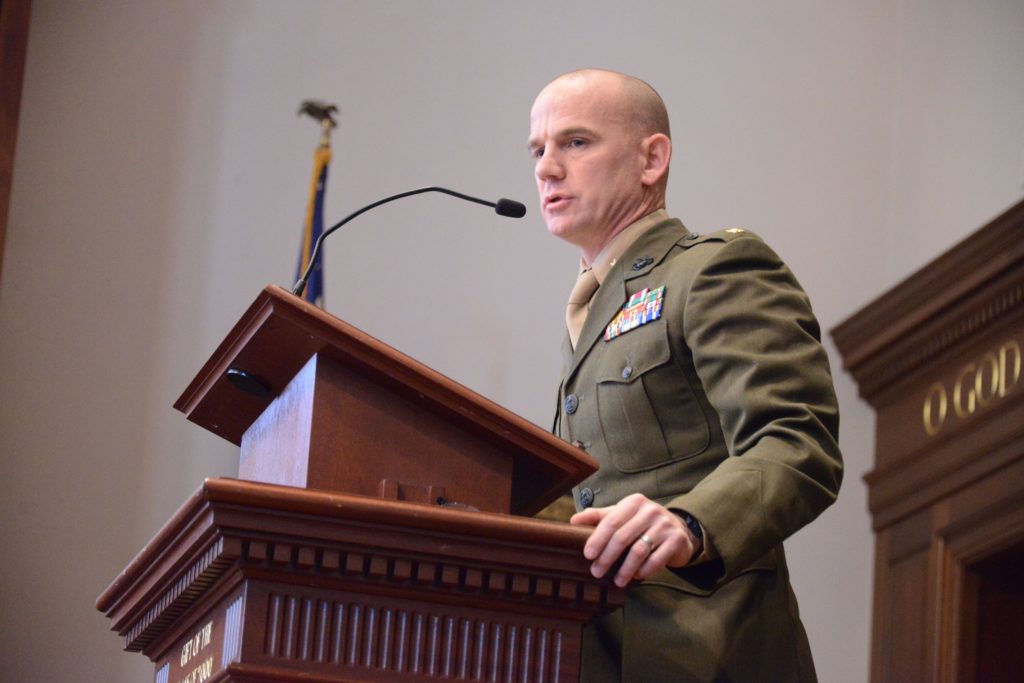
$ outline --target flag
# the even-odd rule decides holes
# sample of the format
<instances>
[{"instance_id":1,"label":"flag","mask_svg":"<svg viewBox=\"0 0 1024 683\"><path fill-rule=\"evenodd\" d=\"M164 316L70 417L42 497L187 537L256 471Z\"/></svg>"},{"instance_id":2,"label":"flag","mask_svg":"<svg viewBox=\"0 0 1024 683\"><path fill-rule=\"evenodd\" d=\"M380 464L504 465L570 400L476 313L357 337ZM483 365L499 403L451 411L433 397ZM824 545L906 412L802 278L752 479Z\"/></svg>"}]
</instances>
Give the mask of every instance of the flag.
<instances>
[{"instance_id":1,"label":"flag","mask_svg":"<svg viewBox=\"0 0 1024 683\"><path fill-rule=\"evenodd\" d=\"M325 137L316 150L314 157L314 167L299 256L296 277L297 281L309 266L313 248L323 231L323 205L329 165L331 158L331 149ZM321 248L302 295L304 299L318 306L323 307L323 273L322 268L323 248Z\"/></svg>"}]
</instances>

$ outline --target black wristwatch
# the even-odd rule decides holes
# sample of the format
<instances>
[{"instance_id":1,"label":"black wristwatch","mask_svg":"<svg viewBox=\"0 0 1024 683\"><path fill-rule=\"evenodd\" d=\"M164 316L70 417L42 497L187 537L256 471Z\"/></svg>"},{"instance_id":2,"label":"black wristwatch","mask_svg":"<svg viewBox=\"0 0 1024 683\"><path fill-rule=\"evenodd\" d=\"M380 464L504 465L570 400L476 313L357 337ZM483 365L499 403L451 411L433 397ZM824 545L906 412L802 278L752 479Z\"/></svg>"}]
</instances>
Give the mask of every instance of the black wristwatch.
<instances>
[{"instance_id":1,"label":"black wristwatch","mask_svg":"<svg viewBox=\"0 0 1024 683\"><path fill-rule=\"evenodd\" d=\"M691 562L697 558L702 554L704 545L704 539L702 527L696 519L686 511L678 510L677 512L691 532L697 540L697 545L691 558Z\"/></svg>"}]
</instances>

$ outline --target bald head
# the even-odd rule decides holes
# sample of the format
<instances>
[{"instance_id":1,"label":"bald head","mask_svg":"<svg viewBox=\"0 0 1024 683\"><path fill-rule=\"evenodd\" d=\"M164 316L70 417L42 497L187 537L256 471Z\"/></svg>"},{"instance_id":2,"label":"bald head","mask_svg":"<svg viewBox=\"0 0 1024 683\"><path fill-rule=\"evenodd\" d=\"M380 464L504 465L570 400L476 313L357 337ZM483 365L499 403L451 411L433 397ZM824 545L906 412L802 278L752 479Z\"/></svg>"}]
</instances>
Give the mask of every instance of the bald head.
<instances>
[{"instance_id":1,"label":"bald head","mask_svg":"<svg viewBox=\"0 0 1024 683\"><path fill-rule=\"evenodd\" d=\"M667 111L659 95L644 81L612 71L587 69L564 74L548 84L535 99L531 113L530 151L535 160L535 171L542 210L550 232L580 247L587 264L613 236L639 219L664 206L671 149Z\"/></svg>"},{"instance_id":2,"label":"bald head","mask_svg":"<svg viewBox=\"0 0 1024 683\"><path fill-rule=\"evenodd\" d=\"M541 94L553 87L568 85L576 88L600 92L611 99L617 107L619 116L633 128L639 138L659 133L671 138L668 112L663 100L656 90L646 82L638 78L610 70L588 68L568 72L558 77L545 87Z\"/></svg>"}]
</instances>

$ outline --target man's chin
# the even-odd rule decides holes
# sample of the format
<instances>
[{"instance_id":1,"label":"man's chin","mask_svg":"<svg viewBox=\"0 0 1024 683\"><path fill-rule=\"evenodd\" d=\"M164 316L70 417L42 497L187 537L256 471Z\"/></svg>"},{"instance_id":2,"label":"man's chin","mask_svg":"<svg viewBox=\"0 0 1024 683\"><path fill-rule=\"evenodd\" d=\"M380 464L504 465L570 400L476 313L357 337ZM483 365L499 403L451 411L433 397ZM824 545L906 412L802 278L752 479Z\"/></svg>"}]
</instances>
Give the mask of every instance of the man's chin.
<instances>
[{"instance_id":1,"label":"man's chin","mask_svg":"<svg viewBox=\"0 0 1024 683\"><path fill-rule=\"evenodd\" d=\"M561 217L555 217L547 220L547 227L549 234L560 239L571 242L573 241L571 237L573 232L571 222Z\"/></svg>"}]
</instances>

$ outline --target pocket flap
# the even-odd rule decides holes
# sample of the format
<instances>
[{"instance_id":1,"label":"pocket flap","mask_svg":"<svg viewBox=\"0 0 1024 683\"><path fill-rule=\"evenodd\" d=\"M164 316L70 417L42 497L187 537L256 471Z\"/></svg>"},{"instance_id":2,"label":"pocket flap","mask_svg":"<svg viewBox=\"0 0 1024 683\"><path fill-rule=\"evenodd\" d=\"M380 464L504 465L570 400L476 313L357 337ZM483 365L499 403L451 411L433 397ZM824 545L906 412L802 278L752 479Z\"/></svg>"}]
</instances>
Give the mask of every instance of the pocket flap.
<instances>
[{"instance_id":1,"label":"pocket flap","mask_svg":"<svg viewBox=\"0 0 1024 683\"><path fill-rule=\"evenodd\" d=\"M602 359L602 366L597 375L597 383L631 383L647 372L668 362L671 357L670 348L664 320L658 320L630 331L609 341L602 343L616 346L607 350Z\"/></svg>"}]
</instances>

